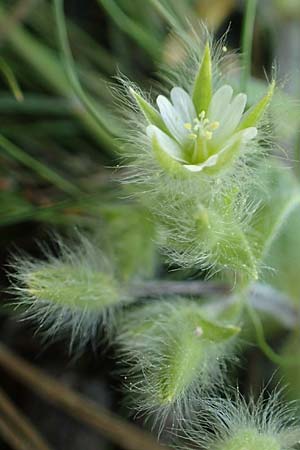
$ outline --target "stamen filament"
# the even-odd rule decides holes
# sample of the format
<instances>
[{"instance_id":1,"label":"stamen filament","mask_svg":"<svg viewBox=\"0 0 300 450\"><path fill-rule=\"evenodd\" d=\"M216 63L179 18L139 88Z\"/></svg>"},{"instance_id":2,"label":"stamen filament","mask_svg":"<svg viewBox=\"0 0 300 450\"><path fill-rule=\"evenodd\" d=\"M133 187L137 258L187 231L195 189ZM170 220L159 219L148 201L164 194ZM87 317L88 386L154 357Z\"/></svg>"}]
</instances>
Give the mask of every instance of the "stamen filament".
<instances>
[{"instance_id":1,"label":"stamen filament","mask_svg":"<svg viewBox=\"0 0 300 450\"><path fill-rule=\"evenodd\" d=\"M194 141L193 146L191 162L194 163L199 163L205 160L209 157L209 150L207 142L211 140L213 136L213 132L220 126L218 121L211 122L206 116L205 111L201 111L197 118L194 118L192 123L189 122L184 124L184 126L188 131L192 132L188 135L190 139Z\"/></svg>"}]
</instances>

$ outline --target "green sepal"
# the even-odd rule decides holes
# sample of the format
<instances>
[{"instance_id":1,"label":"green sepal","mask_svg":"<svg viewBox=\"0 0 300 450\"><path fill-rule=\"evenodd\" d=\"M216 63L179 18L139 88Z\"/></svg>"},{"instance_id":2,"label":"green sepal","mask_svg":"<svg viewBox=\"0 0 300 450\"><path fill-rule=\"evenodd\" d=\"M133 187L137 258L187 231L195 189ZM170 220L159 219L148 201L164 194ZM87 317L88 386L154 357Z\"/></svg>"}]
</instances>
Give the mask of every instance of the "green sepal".
<instances>
[{"instance_id":1,"label":"green sepal","mask_svg":"<svg viewBox=\"0 0 300 450\"><path fill-rule=\"evenodd\" d=\"M242 130L249 127L256 126L259 121L270 103L274 93L275 87L275 81L272 81L268 90L265 96L256 104L252 106L244 116L237 130L238 131Z\"/></svg>"},{"instance_id":2,"label":"green sepal","mask_svg":"<svg viewBox=\"0 0 300 450\"><path fill-rule=\"evenodd\" d=\"M199 317L199 323L203 329L205 337L209 340L216 343L225 341L232 338L241 332L241 328L233 325L222 325L215 322L209 321Z\"/></svg>"},{"instance_id":3,"label":"green sepal","mask_svg":"<svg viewBox=\"0 0 300 450\"><path fill-rule=\"evenodd\" d=\"M241 139L239 139L230 146L223 153L219 152L218 159L215 165L211 167L204 168L203 171L208 174L210 175L214 175L219 173L223 170L227 168L233 163L233 161L238 154L240 150L241 146Z\"/></svg>"},{"instance_id":4,"label":"green sepal","mask_svg":"<svg viewBox=\"0 0 300 450\"><path fill-rule=\"evenodd\" d=\"M205 47L204 52L203 58L194 82L193 92L192 97L197 113L199 114L203 111L207 112L212 96L212 68L210 47L208 42Z\"/></svg>"},{"instance_id":5,"label":"green sepal","mask_svg":"<svg viewBox=\"0 0 300 450\"><path fill-rule=\"evenodd\" d=\"M131 94L134 98L137 104L143 113L148 122L156 126L167 134L169 135L170 134L162 118L156 109L151 105L139 94L130 87L129 90Z\"/></svg>"},{"instance_id":6,"label":"green sepal","mask_svg":"<svg viewBox=\"0 0 300 450\"><path fill-rule=\"evenodd\" d=\"M187 177L188 175L187 170L177 161L170 156L164 151L155 135L153 135L152 140L152 149L155 156L157 160L161 167L174 175L180 175L183 177Z\"/></svg>"}]
</instances>

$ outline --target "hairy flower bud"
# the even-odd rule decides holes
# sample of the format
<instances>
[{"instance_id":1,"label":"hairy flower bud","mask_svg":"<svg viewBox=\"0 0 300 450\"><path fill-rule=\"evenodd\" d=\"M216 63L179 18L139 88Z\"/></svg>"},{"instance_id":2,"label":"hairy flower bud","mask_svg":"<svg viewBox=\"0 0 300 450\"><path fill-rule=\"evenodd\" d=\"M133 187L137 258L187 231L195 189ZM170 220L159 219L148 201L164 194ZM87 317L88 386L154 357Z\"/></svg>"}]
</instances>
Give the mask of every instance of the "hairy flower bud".
<instances>
[{"instance_id":1,"label":"hairy flower bud","mask_svg":"<svg viewBox=\"0 0 300 450\"><path fill-rule=\"evenodd\" d=\"M265 392L262 393L256 402L252 398L248 404L238 393L232 401L229 397L203 400L199 400L200 405L196 411L197 418L192 424L192 430L187 431L192 440L206 450L291 450L299 442L300 436L300 429L295 421L294 412L289 404L285 404L278 399L278 393L273 394L269 399L264 399ZM207 430L207 421L211 426L211 430Z\"/></svg>"},{"instance_id":2,"label":"hairy flower bud","mask_svg":"<svg viewBox=\"0 0 300 450\"><path fill-rule=\"evenodd\" d=\"M70 348L74 343L78 347L83 347L88 341L92 340L94 344L101 324L111 327L112 323L112 314L115 308L127 300L126 294L114 276L113 270L108 262L95 246L85 238L81 237L80 241L74 249L74 244L70 247L59 240L59 256L54 256L46 252L46 260L34 260L27 257L20 258L16 257L13 266L17 272L10 275L14 280L13 292L18 300L17 306L21 309L22 317L32 319L38 322L39 328L44 334L45 338L52 340L57 336L62 337L66 334L70 339Z\"/></svg>"},{"instance_id":3,"label":"hairy flower bud","mask_svg":"<svg viewBox=\"0 0 300 450\"><path fill-rule=\"evenodd\" d=\"M198 392L213 386L215 382L222 383L225 371L225 360L230 354L229 349L232 345L233 340L239 331L238 327L219 323L207 319L201 306L191 300L183 299L175 299L168 301L162 301L145 305L130 312L121 319L119 324L117 340L126 369L123 371L126 390L135 395L132 399L135 409L167 412L170 408L179 415L185 404L190 404L196 397Z\"/></svg>"}]
</instances>

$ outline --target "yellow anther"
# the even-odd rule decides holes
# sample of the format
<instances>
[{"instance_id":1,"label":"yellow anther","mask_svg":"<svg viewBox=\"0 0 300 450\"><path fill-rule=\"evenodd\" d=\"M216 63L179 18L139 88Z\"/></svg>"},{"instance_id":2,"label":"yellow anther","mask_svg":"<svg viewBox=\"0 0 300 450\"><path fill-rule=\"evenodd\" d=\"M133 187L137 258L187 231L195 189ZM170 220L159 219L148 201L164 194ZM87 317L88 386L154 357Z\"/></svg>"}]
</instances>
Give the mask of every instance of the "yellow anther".
<instances>
[{"instance_id":1,"label":"yellow anther","mask_svg":"<svg viewBox=\"0 0 300 450\"><path fill-rule=\"evenodd\" d=\"M211 140L213 135L213 131L217 129L219 126L219 122L216 121L212 122L206 117L205 118L206 114L204 110L202 111L201 111L197 118L193 119L193 123L187 123L184 125L186 129L190 130L191 132L189 135L190 138L194 140L198 139L198 138L207 140Z\"/></svg>"},{"instance_id":2,"label":"yellow anther","mask_svg":"<svg viewBox=\"0 0 300 450\"><path fill-rule=\"evenodd\" d=\"M209 128L212 132L213 131L219 128L220 124L218 121L217 121L210 123Z\"/></svg>"}]
</instances>

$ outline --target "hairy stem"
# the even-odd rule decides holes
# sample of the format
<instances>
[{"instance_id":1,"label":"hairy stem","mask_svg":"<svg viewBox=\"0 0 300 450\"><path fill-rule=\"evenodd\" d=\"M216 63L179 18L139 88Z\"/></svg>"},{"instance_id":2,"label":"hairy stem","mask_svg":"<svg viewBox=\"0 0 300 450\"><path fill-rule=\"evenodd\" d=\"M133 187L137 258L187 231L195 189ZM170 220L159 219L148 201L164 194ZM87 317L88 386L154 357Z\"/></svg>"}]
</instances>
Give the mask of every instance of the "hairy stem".
<instances>
[{"instance_id":1,"label":"hairy stem","mask_svg":"<svg viewBox=\"0 0 300 450\"><path fill-rule=\"evenodd\" d=\"M218 295L225 295L229 294L230 290L229 286L221 283L202 281L182 281L157 280L153 281L135 284L131 287L131 294L136 298L156 298L160 296L166 297L171 296L195 296Z\"/></svg>"}]
</instances>

